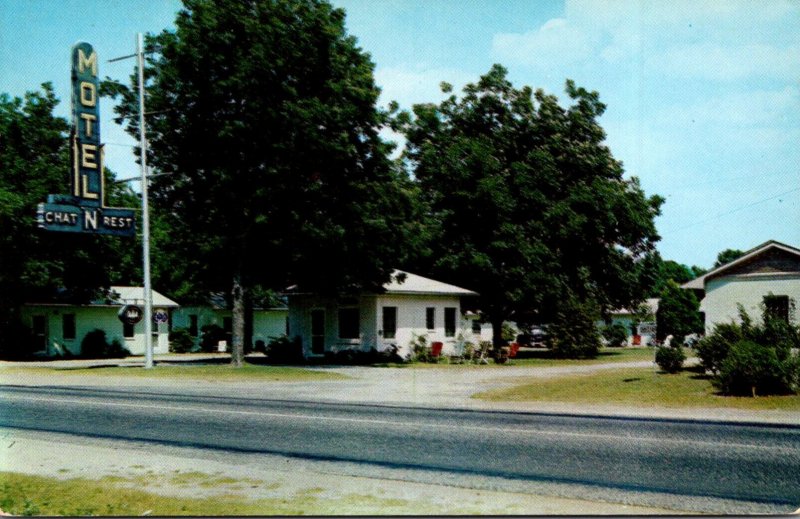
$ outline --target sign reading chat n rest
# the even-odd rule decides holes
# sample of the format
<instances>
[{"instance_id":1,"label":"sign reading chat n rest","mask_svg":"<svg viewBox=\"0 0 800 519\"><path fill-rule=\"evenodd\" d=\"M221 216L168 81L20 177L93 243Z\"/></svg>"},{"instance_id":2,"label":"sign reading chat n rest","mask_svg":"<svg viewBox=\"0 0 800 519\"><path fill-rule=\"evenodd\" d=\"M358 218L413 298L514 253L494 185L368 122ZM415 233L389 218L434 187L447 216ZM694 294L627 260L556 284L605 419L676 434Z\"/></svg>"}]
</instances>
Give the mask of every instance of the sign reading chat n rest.
<instances>
[{"instance_id":1,"label":"sign reading chat n rest","mask_svg":"<svg viewBox=\"0 0 800 519\"><path fill-rule=\"evenodd\" d=\"M98 54L89 43L79 42L72 48L72 128L70 137L71 155L71 194L48 194L47 202L38 204L37 215L38 226L46 231L88 233L124 236L135 236L135 210L127 208L105 207L103 164L103 146L100 141Z\"/></svg>"}]
</instances>

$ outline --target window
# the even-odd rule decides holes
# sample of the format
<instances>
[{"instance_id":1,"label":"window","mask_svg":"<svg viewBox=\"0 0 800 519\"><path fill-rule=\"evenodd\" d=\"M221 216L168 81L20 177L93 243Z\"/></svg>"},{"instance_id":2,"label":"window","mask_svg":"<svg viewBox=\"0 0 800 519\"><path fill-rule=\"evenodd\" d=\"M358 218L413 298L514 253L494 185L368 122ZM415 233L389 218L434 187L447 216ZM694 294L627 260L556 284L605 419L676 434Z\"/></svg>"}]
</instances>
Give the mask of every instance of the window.
<instances>
[{"instance_id":1,"label":"window","mask_svg":"<svg viewBox=\"0 0 800 519\"><path fill-rule=\"evenodd\" d=\"M391 339L395 338L396 333L397 321L397 307L383 307L383 337L386 338Z\"/></svg>"},{"instance_id":2,"label":"window","mask_svg":"<svg viewBox=\"0 0 800 519\"><path fill-rule=\"evenodd\" d=\"M359 308L343 308L338 310L339 338L342 339L359 339Z\"/></svg>"},{"instance_id":3,"label":"window","mask_svg":"<svg viewBox=\"0 0 800 519\"><path fill-rule=\"evenodd\" d=\"M76 325L75 314L62 314L62 338L65 340L70 340L75 339L76 335Z\"/></svg>"},{"instance_id":4,"label":"window","mask_svg":"<svg viewBox=\"0 0 800 519\"><path fill-rule=\"evenodd\" d=\"M133 338L134 336L134 326L133 324L123 323L123 337L126 338Z\"/></svg>"},{"instance_id":5,"label":"window","mask_svg":"<svg viewBox=\"0 0 800 519\"><path fill-rule=\"evenodd\" d=\"M427 307L426 310L426 328L429 330L435 330L435 307Z\"/></svg>"},{"instance_id":6,"label":"window","mask_svg":"<svg viewBox=\"0 0 800 519\"><path fill-rule=\"evenodd\" d=\"M787 323L789 322L789 296L779 296L769 295L764 297L764 302L766 313L769 316L774 319L781 320Z\"/></svg>"},{"instance_id":7,"label":"window","mask_svg":"<svg viewBox=\"0 0 800 519\"><path fill-rule=\"evenodd\" d=\"M193 337L197 337L198 335L198 316L194 314L190 315L189 316L189 322L190 320L189 329L189 334Z\"/></svg>"},{"instance_id":8,"label":"window","mask_svg":"<svg viewBox=\"0 0 800 519\"><path fill-rule=\"evenodd\" d=\"M456 308L449 307L444 309L445 319L445 337L454 337L456 328Z\"/></svg>"},{"instance_id":9,"label":"window","mask_svg":"<svg viewBox=\"0 0 800 519\"><path fill-rule=\"evenodd\" d=\"M480 334L482 329L480 321L478 319L474 319L472 322L472 332L476 334Z\"/></svg>"}]
</instances>

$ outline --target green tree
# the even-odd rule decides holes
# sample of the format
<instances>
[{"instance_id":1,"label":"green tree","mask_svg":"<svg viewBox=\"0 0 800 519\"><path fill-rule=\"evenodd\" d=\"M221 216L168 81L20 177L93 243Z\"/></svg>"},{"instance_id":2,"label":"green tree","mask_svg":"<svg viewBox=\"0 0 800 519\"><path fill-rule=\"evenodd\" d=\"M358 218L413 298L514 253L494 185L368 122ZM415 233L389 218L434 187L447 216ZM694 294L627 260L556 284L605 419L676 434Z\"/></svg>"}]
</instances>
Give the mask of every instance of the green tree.
<instances>
[{"instance_id":1,"label":"green tree","mask_svg":"<svg viewBox=\"0 0 800 519\"><path fill-rule=\"evenodd\" d=\"M659 238L652 222L664 199L645 196L636 179L623 179L623 168L603 143L606 134L596 121L605 109L596 92L589 92L567 80L566 91L573 105L565 109L559 105L556 97L527 87L514 89L503 66L496 65L476 83L465 85L461 98L453 94L439 104L414 105L413 115L403 111L396 115L393 126L407 137L405 157L420 186L431 216L431 254L428 268L442 278L480 292L480 306L493 326L495 343L499 343L503 319L546 322L555 318L562 302L581 307L591 301L604 308L629 306L643 294L639 264ZM451 85L441 84L445 94L453 91Z\"/></svg>"},{"instance_id":2,"label":"green tree","mask_svg":"<svg viewBox=\"0 0 800 519\"><path fill-rule=\"evenodd\" d=\"M169 237L160 247L176 262L174 282L210 291L230 290L233 313L232 364L239 366L243 361L246 299L252 286L282 290L290 284L325 293L381 288L393 268L404 262L406 242L418 225L411 216L414 205L410 181L387 157L392 148L377 135L385 118L375 107L379 91L373 80L373 63L345 30L345 12L319 0L186 0L175 22L175 30L148 37L147 83L149 162L162 175L152 183L153 204L170 227ZM106 81L104 92L120 96L118 110L131 134L139 135L135 89ZM192 257L183 264L182 259L190 250Z\"/></svg>"},{"instance_id":3,"label":"green tree","mask_svg":"<svg viewBox=\"0 0 800 519\"><path fill-rule=\"evenodd\" d=\"M718 254L717 259L712 268L716 268L726 264L737 259L745 254L745 252L738 249L725 249Z\"/></svg>"},{"instance_id":4,"label":"green tree","mask_svg":"<svg viewBox=\"0 0 800 519\"><path fill-rule=\"evenodd\" d=\"M24 345L15 343L17 339L13 331L18 325L20 307L25 301L49 299L60 289L66 289L74 302L86 302L113 281L125 283L132 272L124 259L130 244L114 237L43 231L37 228L36 215L37 204L45 201L48 194L65 194L69 192L70 166L67 121L52 114L58 102L50 83L44 83L40 91L27 92L23 98L0 94L0 348L7 353ZM114 204L131 200L123 187L111 187L107 200ZM112 185L113 175L106 170L107 185Z\"/></svg>"},{"instance_id":5,"label":"green tree","mask_svg":"<svg viewBox=\"0 0 800 519\"><path fill-rule=\"evenodd\" d=\"M699 311L699 302L692 291L683 289L673 281L669 281L661 293L658 310L656 317L657 329L657 339L662 340L671 335L681 339L689 334L703 332L703 324Z\"/></svg>"}]
</instances>

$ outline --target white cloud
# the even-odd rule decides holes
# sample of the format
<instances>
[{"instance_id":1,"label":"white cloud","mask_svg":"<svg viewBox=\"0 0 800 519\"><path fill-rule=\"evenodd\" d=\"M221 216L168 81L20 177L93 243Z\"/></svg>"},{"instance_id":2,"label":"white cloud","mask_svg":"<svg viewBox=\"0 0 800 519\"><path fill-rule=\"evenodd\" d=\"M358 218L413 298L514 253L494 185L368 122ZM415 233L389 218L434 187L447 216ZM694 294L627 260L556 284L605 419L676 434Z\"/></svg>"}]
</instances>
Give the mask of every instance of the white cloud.
<instances>
[{"instance_id":1,"label":"white cloud","mask_svg":"<svg viewBox=\"0 0 800 519\"><path fill-rule=\"evenodd\" d=\"M564 19L559 18L549 20L539 29L522 34L512 33L504 33L496 34L493 38L492 46L493 54L504 61L525 64L544 68L553 62L564 65L583 61L591 57L597 43L592 32L588 32Z\"/></svg>"},{"instance_id":2,"label":"white cloud","mask_svg":"<svg viewBox=\"0 0 800 519\"><path fill-rule=\"evenodd\" d=\"M522 33L499 33L493 37L492 54L503 62L537 68L562 67L575 64L594 65L620 65L642 59L647 66L646 73L664 71L673 76L732 81L753 78L765 79L795 77L800 66L800 3L773 1L755 5L752 1L682 0L668 2L605 0L566 0L564 17L551 19L541 26Z\"/></svg>"}]
</instances>

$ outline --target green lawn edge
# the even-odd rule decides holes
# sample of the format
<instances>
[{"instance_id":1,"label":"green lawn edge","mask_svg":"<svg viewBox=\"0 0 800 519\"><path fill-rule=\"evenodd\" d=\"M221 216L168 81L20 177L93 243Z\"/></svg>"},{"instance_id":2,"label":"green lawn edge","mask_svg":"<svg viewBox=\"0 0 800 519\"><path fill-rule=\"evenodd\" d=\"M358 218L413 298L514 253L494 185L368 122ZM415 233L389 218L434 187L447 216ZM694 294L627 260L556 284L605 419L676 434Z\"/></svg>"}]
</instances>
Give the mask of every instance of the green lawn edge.
<instances>
[{"instance_id":1,"label":"green lawn edge","mask_svg":"<svg viewBox=\"0 0 800 519\"><path fill-rule=\"evenodd\" d=\"M700 408L726 408L746 410L771 410L800 411L800 395L760 396L755 398L724 396L712 385L710 377L695 370L684 370L676 374L667 374L655 368L623 368L583 374L576 374L527 380L513 386L476 393L472 398L494 402L541 402L598 405L602 404L635 407Z\"/></svg>"}]
</instances>

